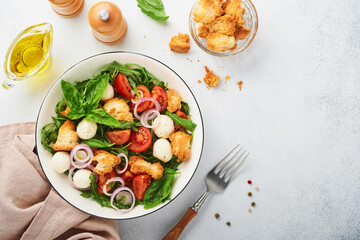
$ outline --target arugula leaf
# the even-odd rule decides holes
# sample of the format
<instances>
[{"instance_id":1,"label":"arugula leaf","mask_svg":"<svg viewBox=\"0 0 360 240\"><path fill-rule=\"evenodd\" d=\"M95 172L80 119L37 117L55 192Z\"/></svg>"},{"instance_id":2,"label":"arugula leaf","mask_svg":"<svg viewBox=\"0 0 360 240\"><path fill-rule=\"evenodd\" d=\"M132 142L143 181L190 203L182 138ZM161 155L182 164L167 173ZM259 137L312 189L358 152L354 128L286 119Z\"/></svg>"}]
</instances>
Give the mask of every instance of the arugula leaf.
<instances>
[{"instance_id":1,"label":"arugula leaf","mask_svg":"<svg viewBox=\"0 0 360 240\"><path fill-rule=\"evenodd\" d=\"M185 113L187 115L189 115L189 107L188 103L181 101L181 111Z\"/></svg>"},{"instance_id":2,"label":"arugula leaf","mask_svg":"<svg viewBox=\"0 0 360 240\"><path fill-rule=\"evenodd\" d=\"M169 168L175 171L179 170L178 169L178 166L183 162L181 161L177 161L178 158L175 154L174 156L173 154L172 159L162 165L166 168Z\"/></svg>"},{"instance_id":3,"label":"arugula leaf","mask_svg":"<svg viewBox=\"0 0 360 240\"><path fill-rule=\"evenodd\" d=\"M90 185L90 189L85 191L82 190L81 196L86 197L84 198L89 198L93 199L97 202L103 207L107 207L112 208L111 204L110 203L110 198L103 194L99 194L96 190L97 186L96 184L96 180L93 174L91 174L89 178L90 178L91 182Z\"/></svg>"},{"instance_id":4,"label":"arugula leaf","mask_svg":"<svg viewBox=\"0 0 360 240\"><path fill-rule=\"evenodd\" d=\"M83 140L81 141L86 144L92 148L108 148L113 146L114 145L116 144L112 143L107 142L109 141L104 141L97 139L91 138L93 139Z\"/></svg>"},{"instance_id":5,"label":"arugula leaf","mask_svg":"<svg viewBox=\"0 0 360 240\"><path fill-rule=\"evenodd\" d=\"M90 107L90 109L96 108L97 107L106 88L109 81L109 74L104 74L106 75L100 75L89 82L86 87L84 92L85 98Z\"/></svg>"},{"instance_id":6,"label":"arugula leaf","mask_svg":"<svg viewBox=\"0 0 360 240\"><path fill-rule=\"evenodd\" d=\"M120 128L121 126L120 122L115 118L107 112L101 108L96 108L98 109L93 109L86 115L86 119L88 119L97 123L106 125L112 127L116 128Z\"/></svg>"},{"instance_id":7,"label":"arugula leaf","mask_svg":"<svg viewBox=\"0 0 360 240\"><path fill-rule=\"evenodd\" d=\"M164 201L167 200L170 194L171 190L171 184L174 178L174 177L177 173L173 170L169 168L165 168L163 172L163 176L159 179L152 181L148 189L146 190L143 201L145 210L146 209L151 208L156 206L160 204Z\"/></svg>"},{"instance_id":8,"label":"arugula leaf","mask_svg":"<svg viewBox=\"0 0 360 240\"><path fill-rule=\"evenodd\" d=\"M138 4L138 6L141 10L141 11L155 20L160 21L165 21L170 17L166 15L163 4L161 0L137 0Z\"/></svg>"},{"instance_id":9,"label":"arugula leaf","mask_svg":"<svg viewBox=\"0 0 360 240\"><path fill-rule=\"evenodd\" d=\"M177 114L170 113L167 109L165 112L166 116L167 115L173 120L175 124L179 124L180 125L186 129L193 132L197 125L190 120L181 118L179 118Z\"/></svg>"}]
</instances>

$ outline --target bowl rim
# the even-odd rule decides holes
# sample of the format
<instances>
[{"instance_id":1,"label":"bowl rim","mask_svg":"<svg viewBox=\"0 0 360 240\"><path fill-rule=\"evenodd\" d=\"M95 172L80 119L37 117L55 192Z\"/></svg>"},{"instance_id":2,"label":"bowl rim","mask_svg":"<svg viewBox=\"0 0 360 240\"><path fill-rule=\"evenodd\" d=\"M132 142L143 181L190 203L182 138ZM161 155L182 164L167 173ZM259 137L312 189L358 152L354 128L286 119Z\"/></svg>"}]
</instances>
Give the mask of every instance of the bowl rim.
<instances>
[{"instance_id":1,"label":"bowl rim","mask_svg":"<svg viewBox=\"0 0 360 240\"><path fill-rule=\"evenodd\" d=\"M189 184L193 178L199 166L201 159L203 151L204 145L204 123L200 107L198 102L190 88L186 82L171 68L164 63L150 56L144 54L128 51L111 51L99 53L83 59L73 65L60 75L59 77L52 85L45 96L40 106L38 114L36 121L35 132L35 144L37 156L42 170L47 180L50 185L56 192L60 197L72 206L77 209L92 216L94 216L105 219L118 220L116 221L123 220L127 220L134 219L146 216L156 212L161 209L167 206L177 198L185 189ZM128 54L132 54L142 56L153 60L167 68L175 74L185 85L190 92L195 101L196 104L199 110L200 117L202 125L202 140L199 158L198 162L193 173L188 181L179 193L165 204L159 208L151 212L138 216L126 218L121 218L121 219L106 217L95 214L90 213L73 205L71 202L66 199L54 188L53 183L49 179L45 171L41 162L38 154L39 150L39 146L37 143L39 138L37 128L38 130L38 124L41 110L47 97L56 84L61 80L63 76L76 66L81 63L98 56L110 54L115 54L113 53Z\"/></svg>"},{"instance_id":2,"label":"bowl rim","mask_svg":"<svg viewBox=\"0 0 360 240\"><path fill-rule=\"evenodd\" d=\"M254 9L256 21L255 24L254 33L251 39L247 45L242 49L238 52L226 52L226 54L223 53L225 52L220 52L212 51L205 47L198 39L198 37L196 33L196 29L192 29L192 22L194 21L192 17L192 13L193 13L195 9L195 5L199 3L202 0L196 0L190 11L188 23L189 27L189 30L191 34L193 39L198 46L207 53L213 55L213 56L222 57L233 56L238 54L242 52L249 47L255 38L256 35L258 30L259 21L257 11L252 1L250 0L241 0L248 2L253 9Z\"/></svg>"}]
</instances>

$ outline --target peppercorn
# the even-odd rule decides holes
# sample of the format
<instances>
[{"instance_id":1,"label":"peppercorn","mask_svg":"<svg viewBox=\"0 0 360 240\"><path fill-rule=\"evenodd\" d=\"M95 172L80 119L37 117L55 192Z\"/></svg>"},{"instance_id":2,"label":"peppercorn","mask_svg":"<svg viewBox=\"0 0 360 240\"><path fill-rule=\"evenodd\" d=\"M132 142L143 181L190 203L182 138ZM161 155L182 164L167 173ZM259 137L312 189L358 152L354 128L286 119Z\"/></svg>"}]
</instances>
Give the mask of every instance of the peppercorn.
<instances>
[{"instance_id":1,"label":"peppercorn","mask_svg":"<svg viewBox=\"0 0 360 240\"><path fill-rule=\"evenodd\" d=\"M215 215L216 220L217 219L221 216L217 213Z\"/></svg>"},{"instance_id":2,"label":"peppercorn","mask_svg":"<svg viewBox=\"0 0 360 240\"><path fill-rule=\"evenodd\" d=\"M255 202L252 202L251 205L252 206L254 207L256 205Z\"/></svg>"},{"instance_id":3,"label":"peppercorn","mask_svg":"<svg viewBox=\"0 0 360 240\"><path fill-rule=\"evenodd\" d=\"M248 184L252 184L252 181L250 180L247 181Z\"/></svg>"},{"instance_id":4,"label":"peppercorn","mask_svg":"<svg viewBox=\"0 0 360 240\"><path fill-rule=\"evenodd\" d=\"M249 197L252 196L252 192L248 192L248 195Z\"/></svg>"},{"instance_id":5,"label":"peppercorn","mask_svg":"<svg viewBox=\"0 0 360 240\"><path fill-rule=\"evenodd\" d=\"M232 224L229 222L226 223L228 227L229 226Z\"/></svg>"}]
</instances>

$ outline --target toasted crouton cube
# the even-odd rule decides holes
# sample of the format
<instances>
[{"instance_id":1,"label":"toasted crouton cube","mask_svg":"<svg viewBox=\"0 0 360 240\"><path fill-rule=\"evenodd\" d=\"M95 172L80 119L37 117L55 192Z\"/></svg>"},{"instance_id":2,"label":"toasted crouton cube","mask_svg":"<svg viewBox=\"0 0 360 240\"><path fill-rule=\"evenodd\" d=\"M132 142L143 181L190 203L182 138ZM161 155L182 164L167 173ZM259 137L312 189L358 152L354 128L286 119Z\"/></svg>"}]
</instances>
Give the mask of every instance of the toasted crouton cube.
<instances>
[{"instance_id":1,"label":"toasted crouton cube","mask_svg":"<svg viewBox=\"0 0 360 240\"><path fill-rule=\"evenodd\" d=\"M79 138L75 130L75 122L71 121L72 120L68 120L63 123L63 124L59 129L59 131L56 143L52 146L55 151L70 151L77 145L78 145Z\"/></svg>"},{"instance_id":2,"label":"toasted crouton cube","mask_svg":"<svg viewBox=\"0 0 360 240\"><path fill-rule=\"evenodd\" d=\"M193 19L195 22L202 23L209 23L215 20L215 18L219 16L223 13L223 9L221 7L221 1L219 0L200 0L199 5L195 10L193 14Z\"/></svg>"},{"instance_id":3,"label":"toasted crouton cube","mask_svg":"<svg viewBox=\"0 0 360 240\"><path fill-rule=\"evenodd\" d=\"M210 87L217 87L219 84L219 76L212 73L214 72L210 70L209 69L207 66L204 66L206 73L205 77L204 78L204 82Z\"/></svg>"},{"instance_id":4,"label":"toasted crouton cube","mask_svg":"<svg viewBox=\"0 0 360 240\"><path fill-rule=\"evenodd\" d=\"M170 41L169 46L172 52L173 51L179 53L186 53L190 50L190 46L189 41L190 43L190 37L189 35L185 33L185 34L180 33L176 36L173 36Z\"/></svg>"},{"instance_id":5,"label":"toasted crouton cube","mask_svg":"<svg viewBox=\"0 0 360 240\"><path fill-rule=\"evenodd\" d=\"M66 117L68 116L66 115L70 112L70 108L67 106L65 110L59 113L63 116Z\"/></svg>"},{"instance_id":6,"label":"toasted crouton cube","mask_svg":"<svg viewBox=\"0 0 360 240\"><path fill-rule=\"evenodd\" d=\"M207 37L209 33L209 29L205 24L201 24L198 28L198 33L199 37L203 38L207 38Z\"/></svg>"},{"instance_id":7,"label":"toasted crouton cube","mask_svg":"<svg viewBox=\"0 0 360 240\"><path fill-rule=\"evenodd\" d=\"M237 18L237 22L241 25L245 24L245 21L243 20L243 16L245 12L245 8L244 10L241 6L241 0L233 0L228 3L224 9L225 10L225 14L232 14L236 16Z\"/></svg>"},{"instance_id":8,"label":"toasted crouton cube","mask_svg":"<svg viewBox=\"0 0 360 240\"><path fill-rule=\"evenodd\" d=\"M173 133L169 138L171 142L172 153L178 157L177 161L185 161L189 159L190 153L190 149L191 145L190 144L191 140L191 136L182 131L178 131L178 132Z\"/></svg>"},{"instance_id":9,"label":"toasted crouton cube","mask_svg":"<svg viewBox=\"0 0 360 240\"><path fill-rule=\"evenodd\" d=\"M249 34L250 34L251 30L249 30L246 26L242 25L238 26L236 26L234 34L235 40L241 40L246 39Z\"/></svg>"},{"instance_id":10,"label":"toasted crouton cube","mask_svg":"<svg viewBox=\"0 0 360 240\"><path fill-rule=\"evenodd\" d=\"M128 105L125 101L125 100L117 98L107 100L103 107L104 110L106 111L115 118L120 121L133 121L133 116Z\"/></svg>"},{"instance_id":11,"label":"toasted crouton cube","mask_svg":"<svg viewBox=\"0 0 360 240\"><path fill-rule=\"evenodd\" d=\"M224 34L218 33L210 33L208 36L207 46L210 50L219 52L228 50L232 50L236 48L235 37L233 36L228 36Z\"/></svg>"},{"instance_id":12,"label":"toasted crouton cube","mask_svg":"<svg viewBox=\"0 0 360 240\"><path fill-rule=\"evenodd\" d=\"M210 33L218 33L228 35L230 36L234 34L235 30L236 22L237 24L237 19L235 15L231 14L227 14L217 18L212 22L206 25Z\"/></svg>"},{"instance_id":13,"label":"toasted crouton cube","mask_svg":"<svg viewBox=\"0 0 360 240\"><path fill-rule=\"evenodd\" d=\"M168 98L168 105L167 109L172 113L177 111L181 109L181 103L182 99L181 96L176 93L175 90L171 89L169 89L167 94Z\"/></svg>"},{"instance_id":14,"label":"toasted crouton cube","mask_svg":"<svg viewBox=\"0 0 360 240\"><path fill-rule=\"evenodd\" d=\"M95 162L97 163L95 168L92 170L95 172L99 174L99 175L103 175L111 172L115 166L119 164L121 161L122 160L118 157L103 150L97 150L96 153L93 158L93 162Z\"/></svg>"},{"instance_id":15,"label":"toasted crouton cube","mask_svg":"<svg viewBox=\"0 0 360 240\"><path fill-rule=\"evenodd\" d=\"M149 174L152 178L157 179L161 178L163 175L163 166L158 162L152 164L144 160L142 157L138 156L133 156L129 158L130 171L136 174L144 173Z\"/></svg>"}]
</instances>

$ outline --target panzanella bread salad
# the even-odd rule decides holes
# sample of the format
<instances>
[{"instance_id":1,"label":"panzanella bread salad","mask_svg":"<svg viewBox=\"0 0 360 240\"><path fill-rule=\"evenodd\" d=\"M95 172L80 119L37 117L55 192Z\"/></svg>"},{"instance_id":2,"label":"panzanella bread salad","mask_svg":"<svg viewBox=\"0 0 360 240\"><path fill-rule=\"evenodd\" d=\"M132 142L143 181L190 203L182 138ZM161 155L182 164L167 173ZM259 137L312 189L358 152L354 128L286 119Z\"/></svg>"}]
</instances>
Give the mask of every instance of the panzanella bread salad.
<instances>
[{"instance_id":1,"label":"panzanella bread salad","mask_svg":"<svg viewBox=\"0 0 360 240\"><path fill-rule=\"evenodd\" d=\"M121 64L117 62L113 62L103 67L99 74L89 79L72 83L62 80L61 85L63 97L55 107L56 116L52 117L53 122L44 126L41 131L41 142L44 148L52 154L51 165L57 173L67 175L69 183L75 188L81 191L81 196L95 200L102 206L113 208L121 212L128 212L140 203L145 209L154 207L170 199L172 184L179 165L189 159L193 131L197 125L190 120L189 107L182 99L175 89L168 89L167 84L158 79L144 68L136 64Z\"/></svg>"}]
</instances>

